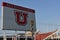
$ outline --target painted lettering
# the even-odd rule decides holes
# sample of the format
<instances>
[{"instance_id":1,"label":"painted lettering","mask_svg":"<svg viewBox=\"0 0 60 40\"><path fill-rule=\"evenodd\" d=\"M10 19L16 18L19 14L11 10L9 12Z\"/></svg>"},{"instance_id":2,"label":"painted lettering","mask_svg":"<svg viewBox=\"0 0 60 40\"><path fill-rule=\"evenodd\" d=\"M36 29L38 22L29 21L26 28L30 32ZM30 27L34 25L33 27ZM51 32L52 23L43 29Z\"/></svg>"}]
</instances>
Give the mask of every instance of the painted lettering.
<instances>
[{"instance_id":1,"label":"painted lettering","mask_svg":"<svg viewBox=\"0 0 60 40\"><path fill-rule=\"evenodd\" d=\"M27 21L27 14L23 12L22 13L20 12L15 12L16 18L16 20L17 24L22 25L26 25Z\"/></svg>"}]
</instances>

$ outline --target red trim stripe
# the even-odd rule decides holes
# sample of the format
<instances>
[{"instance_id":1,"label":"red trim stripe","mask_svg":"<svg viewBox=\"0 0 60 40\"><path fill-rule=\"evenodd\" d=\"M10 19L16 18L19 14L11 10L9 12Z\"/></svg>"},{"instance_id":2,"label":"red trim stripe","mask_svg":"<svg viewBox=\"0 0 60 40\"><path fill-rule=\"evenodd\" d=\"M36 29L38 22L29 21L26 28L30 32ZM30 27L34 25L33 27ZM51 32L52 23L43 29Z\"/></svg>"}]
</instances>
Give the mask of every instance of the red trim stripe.
<instances>
[{"instance_id":1,"label":"red trim stripe","mask_svg":"<svg viewBox=\"0 0 60 40\"><path fill-rule=\"evenodd\" d=\"M23 7L15 5L9 3L3 2L2 6L4 6L16 9L22 10L30 12L35 13L35 10L28 8Z\"/></svg>"}]
</instances>

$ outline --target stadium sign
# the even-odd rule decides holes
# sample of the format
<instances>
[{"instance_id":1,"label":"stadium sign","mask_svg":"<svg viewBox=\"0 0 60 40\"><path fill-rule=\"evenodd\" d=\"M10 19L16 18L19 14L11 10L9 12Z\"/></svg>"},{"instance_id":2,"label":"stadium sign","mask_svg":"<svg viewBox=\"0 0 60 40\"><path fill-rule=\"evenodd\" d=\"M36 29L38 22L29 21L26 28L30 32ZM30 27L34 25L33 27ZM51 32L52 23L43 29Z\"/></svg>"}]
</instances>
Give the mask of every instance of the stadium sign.
<instances>
[{"instance_id":1,"label":"stadium sign","mask_svg":"<svg viewBox=\"0 0 60 40\"><path fill-rule=\"evenodd\" d=\"M19 6L12 4L4 2L3 1L2 8L3 20L3 30L13 30L26 31L31 31L31 26L33 29L33 31L36 31L36 27L35 14L35 10L28 8L20 6Z\"/></svg>"}]
</instances>

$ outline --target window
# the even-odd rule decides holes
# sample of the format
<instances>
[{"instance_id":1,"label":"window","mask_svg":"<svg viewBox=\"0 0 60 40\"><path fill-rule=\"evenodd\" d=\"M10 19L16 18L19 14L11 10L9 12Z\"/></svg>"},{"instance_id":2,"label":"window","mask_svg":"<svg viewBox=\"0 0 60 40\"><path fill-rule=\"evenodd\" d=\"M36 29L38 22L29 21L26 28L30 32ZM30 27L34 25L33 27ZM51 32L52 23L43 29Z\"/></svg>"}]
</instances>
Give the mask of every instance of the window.
<instances>
[{"instance_id":1,"label":"window","mask_svg":"<svg viewBox=\"0 0 60 40\"><path fill-rule=\"evenodd\" d=\"M27 40L32 40L32 38L27 38Z\"/></svg>"},{"instance_id":2,"label":"window","mask_svg":"<svg viewBox=\"0 0 60 40\"><path fill-rule=\"evenodd\" d=\"M7 40L12 40L12 38L7 38Z\"/></svg>"},{"instance_id":3,"label":"window","mask_svg":"<svg viewBox=\"0 0 60 40\"><path fill-rule=\"evenodd\" d=\"M20 38L20 40L25 40L25 38Z\"/></svg>"},{"instance_id":4,"label":"window","mask_svg":"<svg viewBox=\"0 0 60 40\"><path fill-rule=\"evenodd\" d=\"M3 38L0 38L0 40L3 40Z\"/></svg>"}]
</instances>

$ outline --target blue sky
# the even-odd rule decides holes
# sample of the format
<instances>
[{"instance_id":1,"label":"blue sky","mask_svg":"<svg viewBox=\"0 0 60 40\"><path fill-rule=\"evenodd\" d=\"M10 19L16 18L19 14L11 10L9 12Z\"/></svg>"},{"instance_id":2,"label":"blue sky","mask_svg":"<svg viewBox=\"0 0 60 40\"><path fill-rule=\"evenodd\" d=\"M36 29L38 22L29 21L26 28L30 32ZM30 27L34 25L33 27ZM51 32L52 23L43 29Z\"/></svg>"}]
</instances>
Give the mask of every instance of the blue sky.
<instances>
[{"instance_id":1,"label":"blue sky","mask_svg":"<svg viewBox=\"0 0 60 40\"><path fill-rule=\"evenodd\" d=\"M35 12L36 20L36 24L37 30L40 30L42 32L47 32L52 31L58 29L60 29L59 24L60 26L60 0L2 0L4 1L0 0L0 15L1 13L1 9L2 5L1 7L2 2L6 2L11 3L17 5L18 5L29 8L35 9L36 13ZM0 21L1 19L1 14L0 16ZM0 24L1 26L1 22Z\"/></svg>"}]
</instances>

